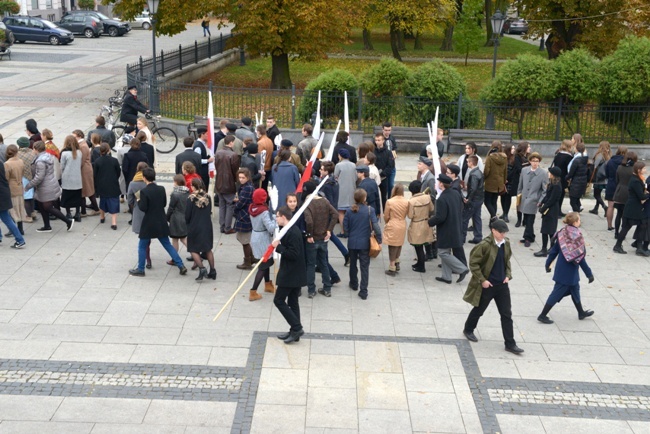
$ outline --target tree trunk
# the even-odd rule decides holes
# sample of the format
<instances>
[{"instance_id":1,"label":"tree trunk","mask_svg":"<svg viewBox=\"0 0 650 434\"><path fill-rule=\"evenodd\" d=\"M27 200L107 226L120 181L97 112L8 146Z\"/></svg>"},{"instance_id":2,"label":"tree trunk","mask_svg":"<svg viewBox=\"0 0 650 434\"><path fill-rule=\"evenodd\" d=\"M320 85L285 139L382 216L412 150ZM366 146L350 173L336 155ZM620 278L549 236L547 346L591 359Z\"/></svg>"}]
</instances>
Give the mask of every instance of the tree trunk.
<instances>
[{"instance_id":1,"label":"tree trunk","mask_svg":"<svg viewBox=\"0 0 650 434\"><path fill-rule=\"evenodd\" d=\"M364 50L368 50L370 51L374 50L374 48L372 43L370 30L366 28L364 28L362 33L363 35Z\"/></svg>"},{"instance_id":2,"label":"tree trunk","mask_svg":"<svg viewBox=\"0 0 650 434\"><path fill-rule=\"evenodd\" d=\"M423 50L423 46L422 42L421 33L419 32L417 32L415 36L414 46L414 50Z\"/></svg>"},{"instance_id":3,"label":"tree trunk","mask_svg":"<svg viewBox=\"0 0 650 434\"><path fill-rule=\"evenodd\" d=\"M466 53L465 59L465 63L464 66L467 66L468 64L469 49Z\"/></svg>"},{"instance_id":4,"label":"tree trunk","mask_svg":"<svg viewBox=\"0 0 650 434\"><path fill-rule=\"evenodd\" d=\"M493 36L493 32L491 22L491 18L493 14L492 9L492 0L485 0L485 6L486 28L486 42L485 47L489 47L493 46L493 42L492 38Z\"/></svg>"},{"instance_id":5,"label":"tree trunk","mask_svg":"<svg viewBox=\"0 0 650 434\"><path fill-rule=\"evenodd\" d=\"M399 30L397 34L398 34L398 48L400 51L405 50L406 50L405 42L404 31L400 30Z\"/></svg>"},{"instance_id":6,"label":"tree trunk","mask_svg":"<svg viewBox=\"0 0 650 434\"><path fill-rule=\"evenodd\" d=\"M292 84L290 76L289 63L287 54L284 53L279 55L272 55L272 66L271 89L290 89Z\"/></svg>"},{"instance_id":7,"label":"tree trunk","mask_svg":"<svg viewBox=\"0 0 650 434\"><path fill-rule=\"evenodd\" d=\"M443 51L453 51L453 35L454 27L452 24L448 23L446 26L443 40L441 46L440 50Z\"/></svg>"},{"instance_id":8,"label":"tree trunk","mask_svg":"<svg viewBox=\"0 0 650 434\"><path fill-rule=\"evenodd\" d=\"M390 32L390 36L391 48L393 56L395 59L401 62L403 60L402 59L399 53L398 44L399 37L398 32L396 29L391 26Z\"/></svg>"}]
</instances>

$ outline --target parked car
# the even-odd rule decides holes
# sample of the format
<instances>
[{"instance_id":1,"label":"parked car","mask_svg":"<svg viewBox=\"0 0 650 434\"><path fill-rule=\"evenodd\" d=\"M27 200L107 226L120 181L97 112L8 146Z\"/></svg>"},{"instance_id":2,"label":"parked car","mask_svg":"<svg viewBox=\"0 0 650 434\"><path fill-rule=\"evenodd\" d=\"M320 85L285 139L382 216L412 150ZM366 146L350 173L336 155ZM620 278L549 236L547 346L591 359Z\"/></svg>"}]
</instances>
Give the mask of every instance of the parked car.
<instances>
[{"instance_id":1,"label":"parked car","mask_svg":"<svg viewBox=\"0 0 650 434\"><path fill-rule=\"evenodd\" d=\"M26 16L9 16L2 19L7 28L12 31L17 42L22 43L27 41L42 42L48 42L52 45L67 44L74 41L74 35L69 31L59 27L50 21L39 18Z\"/></svg>"},{"instance_id":2,"label":"parked car","mask_svg":"<svg viewBox=\"0 0 650 434\"><path fill-rule=\"evenodd\" d=\"M73 14L64 16L56 25L68 30L74 34L81 34L88 38L99 37L103 32L103 25L101 21L94 17L81 14Z\"/></svg>"},{"instance_id":3,"label":"parked car","mask_svg":"<svg viewBox=\"0 0 650 434\"><path fill-rule=\"evenodd\" d=\"M141 28L145 30L149 30L152 26L150 17L148 11L145 11L140 14L136 16L132 21L128 21L132 28Z\"/></svg>"},{"instance_id":4,"label":"parked car","mask_svg":"<svg viewBox=\"0 0 650 434\"><path fill-rule=\"evenodd\" d=\"M114 37L123 35L131 31L130 25L117 19L111 19L105 15L99 12L90 10L80 10L76 11L71 11L67 13L64 17L70 15L78 15L89 16L98 19L103 25L103 32L108 35Z\"/></svg>"},{"instance_id":5,"label":"parked car","mask_svg":"<svg viewBox=\"0 0 650 434\"><path fill-rule=\"evenodd\" d=\"M502 29L502 33L513 34L524 34L528 32L528 25L527 21L521 18L510 18L505 21Z\"/></svg>"}]
</instances>

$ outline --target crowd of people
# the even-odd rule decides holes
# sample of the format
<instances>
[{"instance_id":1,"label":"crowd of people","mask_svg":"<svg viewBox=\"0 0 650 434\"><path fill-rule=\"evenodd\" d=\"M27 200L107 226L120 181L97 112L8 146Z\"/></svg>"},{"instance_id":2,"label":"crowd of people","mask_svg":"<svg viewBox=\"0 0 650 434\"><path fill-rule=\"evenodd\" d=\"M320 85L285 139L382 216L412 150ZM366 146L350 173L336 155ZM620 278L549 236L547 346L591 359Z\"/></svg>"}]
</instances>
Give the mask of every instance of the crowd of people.
<instances>
[{"instance_id":1,"label":"crowd of people","mask_svg":"<svg viewBox=\"0 0 650 434\"><path fill-rule=\"evenodd\" d=\"M126 201L133 231L139 238L137 265L129 271L132 276L145 276L145 268L151 268L150 241L157 238L171 257L167 264L188 273L178 250L185 245L198 280L216 279L212 210L217 205L219 231L226 235L234 234L242 247L243 259L237 269L252 270L271 243L282 256L274 285L270 273L274 258L259 264L248 294L250 302L262 299L258 287L264 279L264 292L274 294L274 302L292 328L283 337L286 343L299 341L301 332L298 298L306 285L308 298L332 296L332 287L343 280L329 261L329 241L336 246L348 268L348 286L364 301L370 296L371 237L387 248L389 264L385 274L394 279L401 271L402 248L406 241L412 245L417 260L410 265L413 272L426 273L426 263L440 257L438 282L449 286L455 273L459 284L472 273L464 299L474 306L463 329L466 337L475 342L474 328L493 298L498 306L507 350L517 354L523 352L514 341L509 290L511 248L506 235L514 202L517 228L524 226L521 242L526 248L536 241L535 220L541 214L541 249L533 255L546 258L546 270L556 260L555 287L538 319L541 323L553 323L547 313L563 296L571 295L581 320L594 313L582 308L579 292L578 267L593 281L593 274L585 259L585 244L579 229L582 197L591 186L597 203L590 213L605 212L608 229L615 231L615 253L626 253L622 244L632 227L636 255L650 256L650 208L645 164L622 145L612 157L609 143L604 141L590 159L580 134L562 142L548 170L541 167L542 157L525 142L514 145L493 141L484 160L479 155L476 143L467 142L464 153L456 162L443 161L442 129L437 132L437 142L423 148L405 198L405 185L395 182L398 145L389 122L370 140L352 147L348 133L339 131L330 161L320 152L312 166L308 164L318 144L310 124L302 126L303 139L297 144L282 138L273 116L254 128L250 118L243 118L240 126L222 120L213 138L217 149L210 149L207 128L198 128L196 141L188 136L183 141L185 150L176 155L174 183L169 200L164 188L156 184L155 141L144 118L137 118L135 127L128 127L114 158L104 119L100 116L87 136L79 129L64 138L60 150L50 130L39 131L33 119L26 121L27 134L14 145L0 145L3 162L0 180L0 217L15 239L14 248L25 247L23 223L37 220L36 208L44 223L36 232L52 232L51 218L63 221L68 231L85 216L98 214L103 224L108 213L115 231L121 202ZM321 183L322 187L284 238L275 240L278 229L289 221ZM489 214L489 234L483 237L482 208ZM569 192L570 213L562 213L565 191ZM464 243L476 244L467 259ZM558 220L563 217L565 226L558 230ZM307 167L313 172L301 180ZM214 196L210 196L210 183L214 183ZM317 284L316 274L321 273L321 285Z\"/></svg>"}]
</instances>

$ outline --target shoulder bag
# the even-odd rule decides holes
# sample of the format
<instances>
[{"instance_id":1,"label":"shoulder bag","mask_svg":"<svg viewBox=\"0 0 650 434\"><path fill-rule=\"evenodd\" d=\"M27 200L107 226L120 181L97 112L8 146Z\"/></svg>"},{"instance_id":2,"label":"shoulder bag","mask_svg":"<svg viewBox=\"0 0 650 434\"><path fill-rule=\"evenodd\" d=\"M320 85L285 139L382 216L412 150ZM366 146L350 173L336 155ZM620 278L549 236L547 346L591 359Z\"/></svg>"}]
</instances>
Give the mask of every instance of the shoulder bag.
<instances>
[{"instance_id":1,"label":"shoulder bag","mask_svg":"<svg viewBox=\"0 0 650 434\"><path fill-rule=\"evenodd\" d=\"M369 214L370 236L369 242L370 240L369 256L372 258L376 258L380 254L382 249L376 238L373 228L371 220L370 207L368 207Z\"/></svg>"}]
</instances>

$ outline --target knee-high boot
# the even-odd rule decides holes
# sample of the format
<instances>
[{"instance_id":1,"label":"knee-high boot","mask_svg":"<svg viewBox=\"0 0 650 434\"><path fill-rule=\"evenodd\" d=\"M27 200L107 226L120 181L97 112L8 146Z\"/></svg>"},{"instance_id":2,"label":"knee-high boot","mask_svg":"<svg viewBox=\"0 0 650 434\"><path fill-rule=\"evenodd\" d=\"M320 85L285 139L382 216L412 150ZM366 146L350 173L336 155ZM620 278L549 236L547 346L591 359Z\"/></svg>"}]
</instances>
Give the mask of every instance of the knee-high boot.
<instances>
[{"instance_id":1,"label":"knee-high boot","mask_svg":"<svg viewBox=\"0 0 650 434\"><path fill-rule=\"evenodd\" d=\"M551 324L554 322L546 315L549 313L553 306L552 304L545 304L545 305L541 313L538 317L537 320L545 324Z\"/></svg>"},{"instance_id":2,"label":"knee-high boot","mask_svg":"<svg viewBox=\"0 0 650 434\"><path fill-rule=\"evenodd\" d=\"M582 320L593 315L594 311L593 310L589 310L585 311L582 306L581 302L576 302L574 299L574 304L577 310L579 318L579 320Z\"/></svg>"},{"instance_id":3,"label":"knee-high boot","mask_svg":"<svg viewBox=\"0 0 650 434\"><path fill-rule=\"evenodd\" d=\"M249 270L253 268L252 264L253 256L252 247L248 244L244 244L243 246L244 256L243 263L239 265L235 266L239 269L244 270Z\"/></svg>"}]
</instances>

